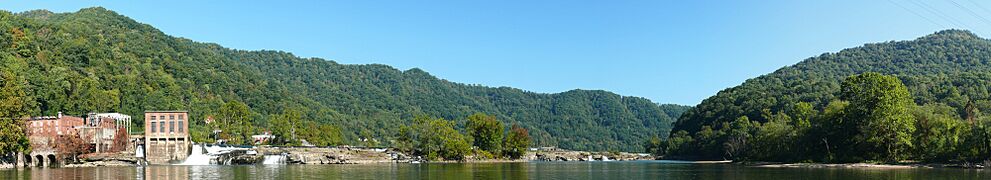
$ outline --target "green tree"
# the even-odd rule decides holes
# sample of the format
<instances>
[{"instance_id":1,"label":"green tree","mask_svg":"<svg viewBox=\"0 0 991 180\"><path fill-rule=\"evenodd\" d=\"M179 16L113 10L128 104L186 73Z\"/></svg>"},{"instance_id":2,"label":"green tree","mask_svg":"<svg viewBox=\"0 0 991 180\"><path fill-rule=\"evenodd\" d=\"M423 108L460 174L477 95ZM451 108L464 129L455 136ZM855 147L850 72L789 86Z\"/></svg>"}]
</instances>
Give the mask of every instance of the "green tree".
<instances>
[{"instance_id":1,"label":"green tree","mask_svg":"<svg viewBox=\"0 0 991 180\"><path fill-rule=\"evenodd\" d=\"M793 114L793 121L792 125L799 129L805 129L811 127L811 120L816 117L817 113L812 104L807 102L800 102L796 103L792 110L791 114Z\"/></svg>"},{"instance_id":2,"label":"green tree","mask_svg":"<svg viewBox=\"0 0 991 180\"><path fill-rule=\"evenodd\" d=\"M812 156L827 162L840 161L845 161L847 156L856 153L852 145L856 142L855 136L858 132L857 129L847 127L856 127L853 120L846 120L845 109L849 106L849 102L840 100L835 100L828 103L822 114L812 122L812 127L809 136L811 146L819 151L807 152ZM837 156L837 154L843 154L843 157Z\"/></svg>"},{"instance_id":3,"label":"green tree","mask_svg":"<svg viewBox=\"0 0 991 180\"><path fill-rule=\"evenodd\" d=\"M301 111L295 108L287 108L280 114L273 117L269 119L269 128L276 137L273 144L290 145L299 145L300 142L297 136L297 130L301 129L302 123L302 115Z\"/></svg>"},{"instance_id":4,"label":"green tree","mask_svg":"<svg viewBox=\"0 0 991 180\"><path fill-rule=\"evenodd\" d=\"M967 134L965 140L965 142L962 146L962 150L961 155L968 161L983 161L991 159L991 119L987 115L982 117L977 117L975 123Z\"/></svg>"},{"instance_id":5,"label":"green tree","mask_svg":"<svg viewBox=\"0 0 991 180\"><path fill-rule=\"evenodd\" d=\"M531 141L528 130L519 126L520 125L514 124L511 128L504 142L504 152L505 156L515 159L521 158L524 154L525 155L530 145Z\"/></svg>"},{"instance_id":6,"label":"green tree","mask_svg":"<svg viewBox=\"0 0 991 180\"><path fill-rule=\"evenodd\" d=\"M416 143L419 137L414 137L419 134L412 127L416 125L402 125L398 130L396 135L394 135L396 138L396 142L393 143L394 148L398 149L398 151L403 152L410 154L413 154L417 148Z\"/></svg>"},{"instance_id":7,"label":"green tree","mask_svg":"<svg viewBox=\"0 0 991 180\"><path fill-rule=\"evenodd\" d=\"M756 136L757 140L755 150L758 152L754 155L759 159L779 161L786 161L796 159L793 146L796 144L798 136L796 129L792 124L792 118L786 114L779 112L772 115L768 110L763 117L769 121L758 127L759 131Z\"/></svg>"},{"instance_id":8,"label":"green tree","mask_svg":"<svg viewBox=\"0 0 991 180\"><path fill-rule=\"evenodd\" d=\"M722 159L724 154L723 153L723 138L726 136L724 131L714 129L710 126L703 126L702 129L695 134L695 139L696 143L698 143L696 151L700 151L700 154L704 155L702 158Z\"/></svg>"},{"instance_id":9,"label":"green tree","mask_svg":"<svg viewBox=\"0 0 991 180\"><path fill-rule=\"evenodd\" d=\"M692 155L695 150L696 152L695 142L694 138L686 131L682 130L674 133L669 137L664 148L664 155L667 156L673 155L678 156Z\"/></svg>"},{"instance_id":10,"label":"green tree","mask_svg":"<svg viewBox=\"0 0 991 180\"><path fill-rule=\"evenodd\" d=\"M501 122L497 120L495 116L488 115L481 113L476 113L468 117L467 125L467 132L474 140L473 145L485 151L495 154L501 154L504 128Z\"/></svg>"},{"instance_id":11,"label":"green tree","mask_svg":"<svg viewBox=\"0 0 991 180\"><path fill-rule=\"evenodd\" d=\"M646 142L644 144L646 152L652 155L658 156L663 155L664 146L663 145L664 141L659 137L655 135L656 136L653 136Z\"/></svg>"},{"instance_id":12,"label":"green tree","mask_svg":"<svg viewBox=\"0 0 991 180\"><path fill-rule=\"evenodd\" d=\"M360 139L363 146L368 147L377 147L379 142L372 131L368 129L364 129L360 131L359 130Z\"/></svg>"},{"instance_id":13,"label":"green tree","mask_svg":"<svg viewBox=\"0 0 991 180\"><path fill-rule=\"evenodd\" d=\"M959 149L969 129L966 123L958 117L953 107L941 104L928 104L928 105L916 107L912 112L916 121L916 131L914 135L914 142L917 157L921 160L933 162L946 162L952 160L958 160L961 158Z\"/></svg>"},{"instance_id":14,"label":"green tree","mask_svg":"<svg viewBox=\"0 0 991 180\"><path fill-rule=\"evenodd\" d=\"M739 158L745 158L749 155L754 134L756 134L761 124L750 121L747 116L741 116L731 123L729 129L728 140L724 144L724 148L726 157L736 160Z\"/></svg>"},{"instance_id":15,"label":"green tree","mask_svg":"<svg viewBox=\"0 0 991 180\"><path fill-rule=\"evenodd\" d=\"M856 121L856 127L848 127L860 130L858 137L859 141L858 146L862 152L866 153L866 157L870 159L881 159L889 161L896 161L905 158L906 152L912 148L912 134L915 130L915 120L909 111L910 107L914 105L907 89L898 78L877 73L865 73L860 75L848 77L842 82L841 99L849 101L850 105L846 109L848 118Z\"/></svg>"},{"instance_id":16,"label":"green tree","mask_svg":"<svg viewBox=\"0 0 991 180\"><path fill-rule=\"evenodd\" d=\"M24 122L23 118L28 118L31 106L29 98L23 88L24 81L19 79L14 73L0 71L0 154L6 155L10 153L21 152L26 152L30 151L30 145L23 129Z\"/></svg>"},{"instance_id":17,"label":"green tree","mask_svg":"<svg viewBox=\"0 0 991 180\"><path fill-rule=\"evenodd\" d=\"M251 136L253 132L253 129L251 117L251 113L247 105L239 101L232 100L222 106L218 113L216 127L221 130L220 134L220 138L225 139L232 144L251 144L252 141Z\"/></svg>"},{"instance_id":18,"label":"green tree","mask_svg":"<svg viewBox=\"0 0 991 180\"><path fill-rule=\"evenodd\" d=\"M425 116L416 116L411 125L400 128L399 141L400 149L409 148L408 151L415 155L424 156L428 159L463 160L470 150L471 146L470 139L455 129L454 128L454 122L439 118L435 119ZM411 148L407 147L411 144Z\"/></svg>"},{"instance_id":19,"label":"green tree","mask_svg":"<svg viewBox=\"0 0 991 180\"><path fill-rule=\"evenodd\" d=\"M306 140L310 143L317 146L334 146L343 144L344 142L343 136L341 130L337 127L332 125L326 124L321 124L305 121L301 123L306 127L313 127L301 129L299 137Z\"/></svg>"}]
</instances>

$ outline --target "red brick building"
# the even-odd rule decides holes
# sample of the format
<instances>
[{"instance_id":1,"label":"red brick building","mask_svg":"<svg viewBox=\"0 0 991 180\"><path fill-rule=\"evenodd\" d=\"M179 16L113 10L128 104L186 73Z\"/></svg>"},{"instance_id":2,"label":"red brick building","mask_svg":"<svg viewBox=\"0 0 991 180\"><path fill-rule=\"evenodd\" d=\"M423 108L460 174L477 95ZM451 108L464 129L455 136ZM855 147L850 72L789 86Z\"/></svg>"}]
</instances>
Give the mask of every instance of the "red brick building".
<instances>
[{"instance_id":1,"label":"red brick building","mask_svg":"<svg viewBox=\"0 0 991 180\"><path fill-rule=\"evenodd\" d=\"M172 162L177 162L183 160L189 155L191 142L188 131L189 119L187 111L145 111L145 157L148 162L154 164L164 164Z\"/></svg>"},{"instance_id":2,"label":"red brick building","mask_svg":"<svg viewBox=\"0 0 991 180\"><path fill-rule=\"evenodd\" d=\"M33 164L39 166L56 166L61 163L56 157L58 153L55 147L57 138L62 135L67 135L78 136L78 132L77 127L84 125L84 119L79 117L69 116L65 116L60 112L55 116L50 116L34 117L30 118L25 121L25 130L31 145L32 152L25 157L27 164Z\"/></svg>"},{"instance_id":3,"label":"red brick building","mask_svg":"<svg viewBox=\"0 0 991 180\"><path fill-rule=\"evenodd\" d=\"M27 136L56 137L59 135L73 135L77 134L76 127L84 124L83 117L65 116L60 112L55 116L32 117L25 121L27 129Z\"/></svg>"}]
</instances>

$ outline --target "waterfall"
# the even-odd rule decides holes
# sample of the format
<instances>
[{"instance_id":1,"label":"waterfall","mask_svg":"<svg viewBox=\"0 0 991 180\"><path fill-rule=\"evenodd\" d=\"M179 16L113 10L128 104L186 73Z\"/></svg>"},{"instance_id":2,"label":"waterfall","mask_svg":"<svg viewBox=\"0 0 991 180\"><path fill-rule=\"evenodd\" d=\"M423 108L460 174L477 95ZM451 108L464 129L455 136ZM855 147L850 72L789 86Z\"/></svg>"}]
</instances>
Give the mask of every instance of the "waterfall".
<instances>
[{"instance_id":1,"label":"waterfall","mask_svg":"<svg viewBox=\"0 0 991 180\"><path fill-rule=\"evenodd\" d=\"M285 164L286 159L286 155L284 154L280 154L278 155L266 155L265 154L264 159L262 164L266 165L270 165Z\"/></svg>"},{"instance_id":2,"label":"waterfall","mask_svg":"<svg viewBox=\"0 0 991 180\"><path fill-rule=\"evenodd\" d=\"M144 157L144 149L143 145L138 145L136 149L135 150L135 157L142 158Z\"/></svg>"},{"instance_id":3,"label":"waterfall","mask_svg":"<svg viewBox=\"0 0 991 180\"><path fill-rule=\"evenodd\" d=\"M182 163L178 164L179 165L208 165L212 164L210 162L213 157L214 156L209 155L204 152L204 148L202 144L194 144L192 148L191 153Z\"/></svg>"},{"instance_id":4,"label":"waterfall","mask_svg":"<svg viewBox=\"0 0 991 180\"><path fill-rule=\"evenodd\" d=\"M250 150L251 148L210 145L203 143L198 144L194 143L191 150L191 154L181 163L175 165L230 165L235 156L242 154L246 151Z\"/></svg>"}]
</instances>

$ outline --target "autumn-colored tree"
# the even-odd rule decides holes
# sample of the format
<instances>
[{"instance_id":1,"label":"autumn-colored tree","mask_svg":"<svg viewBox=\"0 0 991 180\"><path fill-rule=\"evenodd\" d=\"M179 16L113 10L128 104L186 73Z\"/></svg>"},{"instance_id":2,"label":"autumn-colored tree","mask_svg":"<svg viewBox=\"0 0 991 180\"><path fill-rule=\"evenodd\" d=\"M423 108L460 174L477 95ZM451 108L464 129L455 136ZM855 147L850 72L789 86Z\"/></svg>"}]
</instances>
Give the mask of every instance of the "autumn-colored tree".
<instances>
[{"instance_id":1,"label":"autumn-colored tree","mask_svg":"<svg viewBox=\"0 0 991 180\"><path fill-rule=\"evenodd\" d=\"M93 146L81 138L77 136L69 135L59 135L56 141L55 147L58 153L63 155L64 158L69 159L73 161L77 161L79 155L87 153L92 152Z\"/></svg>"},{"instance_id":2,"label":"autumn-colored tree","mask_svg":"<svg viewBox=\"0 0 991 180\"><path fill-rule=\"evenodd\" d=\"M110 152L120 152L126 150L128 143L129 140L128 135L126 128L122 127L116 130L116 134L114 135L114 139L111 149L110 147Z\"/></svg>"}]
</instances>

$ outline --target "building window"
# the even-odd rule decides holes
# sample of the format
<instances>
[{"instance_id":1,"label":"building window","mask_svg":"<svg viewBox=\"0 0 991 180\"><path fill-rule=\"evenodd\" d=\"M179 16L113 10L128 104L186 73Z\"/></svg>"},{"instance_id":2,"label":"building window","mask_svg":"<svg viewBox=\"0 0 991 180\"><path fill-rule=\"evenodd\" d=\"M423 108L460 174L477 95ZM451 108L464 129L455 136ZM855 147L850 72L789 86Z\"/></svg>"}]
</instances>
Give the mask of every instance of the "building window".
<instances>
[{"instance_id":1,"label":"building window","mask_svg":"<svg viewBox=\"0 0 991 180\"><path fill-rule=\"evenodd\" d=\"M161 116L159 116L159 120L165 120L165 116L163 115Z\"/></svg>"},{"instance_id":2,"label":"building window","mask_svg":"<svg viewBox=\"0 0 991 180\"><path fill-rule=\"evenodd\" d=\"M180 121L178 121L178 132L183 133L184 131L184 122L182 121L182 117L180 114Z\"/></svg>"},{"instance_id":3,"label":"building window","mask_svg":"<svg viewBox=\"0 0 991 180\"><path fill-rule=\"evenodd\" d=\"M164 133L165 131L165 121L161 121L159 122L160 128L160 132Z\"/></svg>"},{"instance_id":4,"label":"building window","mask_svg":"<svg viewBox=\"0 0 991 180\"><path fill-rule=\"evenodd\" d=\"M156 132L156 124L157 123L153 122L151 124L151 132L154 133Z\"/></svg>"},{"instance_id":5,"label":"building window","mask_svg":"<svg viewBox=\"0 0 991 180\"><path fill-rule=\"evenodd\" d=\"M170 116L170 120L175 120L175 115L170 115L169 118Z\"/></svg>"},{"instance_id":6,"label":"building window","mask_svg":"<svg viewBox=\"0 0 991 180\"><path fill-rule=\"evenodd\" d=\"M184 115L179 115L179 120L184 120Z\"/></svg>"},{"instance_id":7,"label":"building window","mask_svg":"<svg viewBox=\"0 0 991 180\"><path fill-rule=\"evenodd\" d=\"M175 121L169 121L169 130L170 128L169 132L171 133L175 132Z\"/></svg>"}]
</instances>

